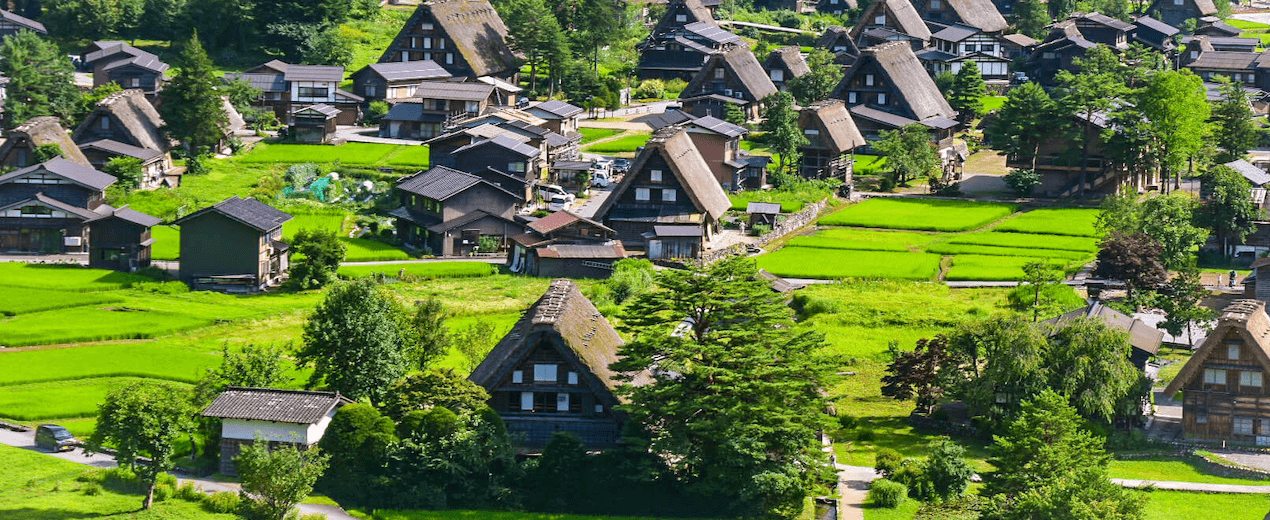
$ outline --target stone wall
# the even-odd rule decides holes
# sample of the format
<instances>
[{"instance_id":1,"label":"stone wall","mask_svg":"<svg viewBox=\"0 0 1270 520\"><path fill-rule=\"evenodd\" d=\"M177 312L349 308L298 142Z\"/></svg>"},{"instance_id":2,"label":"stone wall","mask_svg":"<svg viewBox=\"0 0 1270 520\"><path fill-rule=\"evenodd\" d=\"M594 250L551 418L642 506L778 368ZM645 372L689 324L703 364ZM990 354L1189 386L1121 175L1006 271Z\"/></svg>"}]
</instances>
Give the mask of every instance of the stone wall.
<instances>
[{"instance_id":1,"label":"stone wall","mask_svg":"<svg viewBox=\"0 0 1270 520\"><path fill-rule=\"evenodd\" d=\"M806 205L803 210L788 217L783 221L778 223L772 230L758 238L756 245L762 247L791 233L815 221L823 210L828 206L828 199L826 198L818 202Z\"/></svg>"}]
</instances>

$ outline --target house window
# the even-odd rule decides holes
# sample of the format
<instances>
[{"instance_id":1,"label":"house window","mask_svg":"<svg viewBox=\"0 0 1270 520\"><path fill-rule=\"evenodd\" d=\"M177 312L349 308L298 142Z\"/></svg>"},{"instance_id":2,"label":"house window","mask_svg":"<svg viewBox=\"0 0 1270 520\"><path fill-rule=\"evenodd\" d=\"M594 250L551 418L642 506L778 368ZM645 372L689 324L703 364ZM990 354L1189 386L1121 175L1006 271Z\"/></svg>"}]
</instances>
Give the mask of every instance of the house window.
<instances>
[{"instance_id":1,"label":"house window","mask_svg":"<svg viewBox=\"0 0 1270 520\"><path fill-rule=\"evenodd\" d=\"M19 209L22 215L52 215L52 209L47 207L41 206L25 206Z\"/></svg>"},{"instance_id":2,"label":"house window","mask_svg":"<svg viewBox=\"0 0 1270 520\"><path fill-rule=\"evenodd\" d=\"M508 168L509 172L521 173L525 171L526 167L525 162L508 162Z\"/></svg>"},{"instance_id":3,"label":"house window","mask_svg":"<svg viewBox=\"0 0 1270 520\"><path fill-rule=\"evenodd\" d=\"M512 383L523 383L523 370L515 370L512 374Z\"/></svg>"},{"instance_id":4,"label":"house window","mask_svg":"<svg viewBox=\"0 0 1270 520\"><path fill-rule=\"evenodd\" d=\"M662 189L662 198L663 202L676 202L676 191L672 189Z\"/></svg>"},{"instance_id":5,"label":"house window","mask_svg":"<svg viewBox=\"0 0 1270 520\"><path fill-rule=\"evenodd\" d=\"M110 127L110 122L109 117L102 117L101 120L101 127L103 130L111 128Z\"/></svg>"},{"instance_id":6,"label":"house window","mask_svg":"<svg viewBox=\"0 0 1270 520\"><path fill-rule=\"evenodd\" d=\"M318 97L327 97L329 90L325 87L298 87L298 93L299 97L317 98Z\"/></svg>"},{"instance_id":7,"label":"house window","mask_svg":"<svg viewBox=\"0 0 1270 520\"><path fill-rule=\"evenodd\" d=\"M685 14L677 14L675 18L676 22L686 22L687 20L687 15Z\"/></svg>"},{"instance_id":8,"label":"house window","mask_svg":"<svg viewBox=\"0 0 1270 520\"><path fill-rule=\"evenodd\" d=\"M534 392L520 392L520 409L524 411L532 411L534 408Z\"/></svg>"},{"instance_id":9,"label":"house window","mask_svg":"<svg viewBox=\"0 0 1270 520\"><path fill-rule=\"evenodd\" d=\"M1253 387L1262 387L1262 373L1255 371L1240 371L1240 386Z\"/></svg>"},{"instance_id":10,"label":"house window","mask_svg":"<svg viewBox=\"0 0 1270 520\"><path fill-rule=\"evenodd\" d=\"M573 371L569 371L567 377L568 384L573 385L578 385L578 373Z\"/></svg>"},{"instance_id":11,"label":"house window","mask_svg":"<svg viewBox=\"0 0 1270 520\"><path fill-rule=\"evenodd\" d=\"M596 404L594 408L596 414L602 414L604 411L604 406L601 404Z\"/></svg>"},{"instance_id":12,"label":"house window","mask_svg":"<svg viewBox=\"0 0 1270 520\"><path fill-rule=\"evenodd\" d=\"M874 75L872 74L866 74L865 79L865 85L868 86L873 86L874 84Z\"/></svg>"},{"instance_id":13,"label":"house window","mask_svg":"<svg viewBox=\"0 0 1270 520\"><path fill-rule=\"evenodd\" d=\"M423 30L432 30L435 28L434 27L433 23L429 22L425 22L420 24L420 29Z\"/></svg>"},{"instance_id":14,"label":"house window","mask_svg":"<svg viewBox=\"0 0 1270 520\"><path fill-rule=\"evenodd\" d=\"M445 58L446 64L453 64L453 53L446 53L446 57Z\"/></svg>"},{"instance_id":15,"label":"house window","mask_svg":"<svg viewBox=\"0 0 1270 520\"><path fill-rule=\"evenodd\" d=\"M1173 4L1176 6L1180 6L1184 5L1184 0L1173 0Z\"/></svg>"},{"instance_id":16,"label":"house window","mask_svg":"<svg viewBox=\"0 0 1270 520\"><path fill-rule=\"evenodd\" d=\"M1226 376L1226 371L1219 369L1204 369L1204 384L1225 385L1227 381Z\"/></svg>"},{"instance_id":17,"label":"house window","mask_svg":"<svg viewBox=\"0 0 1270 520\"><path fill-rule=\"evenodd\" d=\"M1197 59L1198 59L1200 53L1197 51L1192 50L1190 53L1190 57L1192 60Z\"/></svg>"},{"instance_id":18,"label":"house window","mask_svg":"<svg viewBox=\"0 0 1270 520\"><path fill-rule=\"evenodd\" d=\"M714 70L714 79L724 79L724 76L725 72L723 68L719 67Z\"/></svg>"},{"instance_id":19,"label":"house window","mask_svg":"<svg viewBox=\"0 0 1270 520\"><path fill-rule=\"evenodd\" d=\"M783 70L778 69L774 69L770 71L770 77L772 81L777 82L783 81Z\"/></svg>"},{"instance_id":20,"label":"house window","mask_svg":"<svg viewBox=\"0 0 1270 520\"><path fill-rule=\"evenodd\" d=\"M877 96L877 103L880 105L886 105L887 103L887 95L884 93L879 93Z\"/></svg>"},{"instance_id":21,"label":"house window","mask_svg":"<svg viewBox=\"0 0 1270 520\"><path fill-rule=\"evenodd\" d=\"M444 38L437 38L436 40L438 49L446 49L446 42Z\"/></svg>"},{"instance_id":22,"label":"house window","mask_svg":"<svg viewBox=\"0 0 1270 520\"><path fill-rule=\"evenodd\" d=\"M856 92L849 92L848 95L848 102L852 104L856 103L857 101L857 96Z\"/></svg>"},{"instance_id":23,"label":"house window","mask_svg":"<svg viewBox=\"0 0 1270 520\"><path fill-rule=\"evenodd\" d=\"M1057 55L1053 52L1044 52L1042 55L1044 59L1055 59Z\"/></svg>"},{"instance_id":24,"label":"house window","mask_svg":"<svg viewBox=\"0 0 1270 520\"><path fill-rule=\"evenodd\" d=\"M424 52L423 55L422 59L426 61L427 60L432 60L432 53L430 52Z\"/></svg>"},{"instance_id":25,"label":"house window","mask_svg":"<svg viewBox=\"0 0 1270 520\"><path fill-rule=\"evenodd\" d=\"M407 52L401 52L400 57L400 61L403 62L409 62L409 53Z\"/></svg>"},{"instance_id":26,"label":"house window","mask_svg":"<svg viewBox=\"0 0 1270 520\"><path fill-rule=\"evenodd\" d=\"M140 87L140 78L134 77L130 79L130 87L137 88L135 87Z\"/></svg>"},{"instance_id":27,"label":"house window","mask_svg":"<svg viewBox=\"0 0 1270 520\"><path fill-rule=\"evenodd\" d=\"M568 412L570 407L570 394L566 393L556 393L556 411L561 412Z\"/></svg>"},{"instance_id":28,"label":"house window","mask_svg":"<svg viewBox=\"0 0 1270 520\"><path fill-rule=\"evenodd\" d=\"M818 136L819 132L817 129L806 129L805 131L804 129L804 134L809 137L813 137Z\"/></svg>"},{"instance_id":29,"label":"house window","mask_svg":"<svg viewBox=\"0 0 1270 520\"><path fill-rule=\"evenodd\" d=\"M930 3L930 9L941 9L942 5L940 0L931 0Z\"/></svg>"},{"instance_id":30,"label":"house window","mask_svg":"<svg viewBox=\"0 0 1270 520\"><path fill-rule=\"evenodd\" d=\"M874 24L879 25L885 25L886 23L886 18L885 14L880 14L876 16L874 20Z\"/></svg>"},{"instance_id":31,"label":"house window","mask_svg":"<svg viewBox=\"0 0 1270 520\"><path fill-rule=\"evenodd\" d=\"M557 365L553 364L534 364L534 382L554 382L558 380L557 375Z\"/></svg>"},{"instance_id":32,"label":"house window","mask_svg":"<svg viewBox=\"0 0 1270 520\"><path fill-rule=\"evenodd\" d=\"M431 49L432 47L432 39L430 38L423 38L423 46L421 46L425 49Z\"/></svg>"},{"instance_id":33,"label":"house window","mask_svg":"<svg viewBox=\"0 0 1270 520\"><path fill-rule=\"evenodd\" d=\"M1227 345L1227 359L1234 360L1240 359L1240 345Z\"/></svg>"},{"instance_id":34,"label":"house window","mask_svg":"<svg viewBox=\"0 0 1270 520\"><path fill-rule=\"evenodd\" d=\"M1235 417L1232 425L1233 433L1237 435L1253 435L1253 419L1245 417Z\"/></svg>"},{"instance_id":35,"label":"house window","mask_svg":"<svg viewBox=\"0 0 1270 520\"><path fill-rule=\"evenodd\" d=\"M1198 424L1207 424L1208 420L1208 418L1206 414L1197 414L1195 418L1195 423Z\"/></svg>"},{"instance_id":36,"label":"house window","mask_svg":"<svg viewBox=\"0 0 1270 520\"><path fill-rule=\"evenodd\" d=\"M365 86L365 95L369 97L374 97L377 95L377 91L376 86L372 85Z\"/></svg>"},{"instance_id":37,"label":"house window","mask_svg":"<svg viewBox=\"0 0 1270 520\"><path fill-rule=\"evenodd\" d=\"M651 182L662 182L662 170L656 169L652 169L654 170L650 170L650 178Z\"/></svg>"},{"instance_id":38,"label":"house window","mask_svg":"<svg viewBox=\"0 0 1270 520\"><path fill-rule=\"evenodd\" d=\"M636 188L635 193L635 197L636 201L650 201L650 190L647 188Z\"/></svg>"},{"instance_id":39,"label":"house window","mask_svg":"<svg viewBox=\"0 0 1270 520\"><path fill-rule=\"evenodd\" d=\"M465 106L466 112L473 113L479 112L480 108L479 102L475 101L467 101ZM449 56L449 54L446 55Z\"/></svg>"}]
</instances>

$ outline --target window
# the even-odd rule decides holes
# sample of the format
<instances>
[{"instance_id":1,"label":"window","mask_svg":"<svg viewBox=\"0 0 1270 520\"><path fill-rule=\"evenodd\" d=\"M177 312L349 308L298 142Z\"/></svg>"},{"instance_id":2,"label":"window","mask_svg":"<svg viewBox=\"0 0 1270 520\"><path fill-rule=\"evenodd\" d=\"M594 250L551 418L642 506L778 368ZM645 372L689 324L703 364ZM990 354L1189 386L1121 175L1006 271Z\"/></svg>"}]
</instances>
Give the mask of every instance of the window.
<instances>
[{"instance_id":1,"label":"window","mask_svg":"<svg viewBox=\"0 0 1270 520\"><path fill-rule=\"evenodd\" d=\"M1243 80L1242 75L1241 73L1235 73L1234 76L1234 80L1237 81L1241 81Z\"/></svg>"},{"instance_id":2,"label":"window","mask_svg":"<svg viewBox=\"0 0 1270 520\"><path fill-rule=\"evenodd\" d=\"M140 78L134 77L130 79L130 87L140 87Z\"/></svg>"},{"instance_id":3,"label":"window","mask_svg":"<svg viewBox=\"0 0 1270 520\"><path fill-rule=\"evenodd\" d=\"M817 129L807 129L803 131L805 135L810 137L814 136L818 136L819 132Z\"/></svg>"},{"instance_id":4,"label":"window","mask_svg":"<svg viewBox=\"0 0 1270 520\"><path fill-rule=\"evenodd\" d=\"M662 198L663 202L676 202L676 191L673 189L662 189Z\"/></svg>"},{"instance_id":5,"label":"window","mask_svg":"<svg viewBox=\"0 0 1270 520\"><path fill-rule=\"evenodd\" d=\"M647 188L636 188L635 193L635 197L636 201L650 201L650 190Z\"/></svg>"},{"instance_id":6,"label":"window","mask_svg":"<svg viewBox=\"0 0 1270 520\"><path fill-rule=\"evenodd\" d=\"M446 53L446 57L445 58L446 64L453 64L453 53Z\"/></svg>"},{"instance_id":7,"label":"window","mask_svg":"<svg viewBox=\"0 0 1270 520\"><path fill-rule=\"evenodd\" d=\"M724 79L725 70L721 67L719 67L719 68L714 69L714 79Z\"/></svg>"},{"instance_id":8,"label":"window","mask_svg":"<svg viewBox=\"0 0 1270 520\"><path fill-rule=\"evenodd\" d=\"M1193 49L1190 53L1190 58L1194 60L1194 59L1198 59L1199 55L1199 51L1195 51Z\"/></svg>"},{"instance_id":9,"label":"window","mask_svg":"<svg viewBox=\"0 0 1270 520\"><path fill-rule=\"evenodd\" d=\"M1195 423L1198 424L1207 424L1208 420L1208 418L1206 414L1197 414L1195 419Z\"/></svg>"},{"instance_id":10,"label":"window","mask_svg":"<svg viewBox=\"0 0 1270 520\"><path fill-rule=\"evenodd\" d=\"M772 81L777 82L783 81L783 70L778 69L774 69L770 71L770 77Z\"/></svg>"},{"instance_id":11,"label":"window","mask_svg":"<svg viewBox=\"0 0 1270 520\"><path fill-rule=\"evenodd\" d=\"M446 40L443 38L437 38L436 40L438 49L446 49Z\"/></svg>"},{"instance_id":12,"label":"window","mask_svg":"<svg viewBox=\"0 0 1270 520\"><path fill-rule=\"evenodd\" d=\"M887 103L887 95L884 93L879 93L877 96L877 104L882 105L886 105Z\"/></svg>"},{"instance_id":13,"label":"window","mask_svg":"<svg viewBox=\"0 0 1270 520\"><path fill-rule=\"evenodd\" d=\"M573 371L569 371L567 376L567 380L569 385L578 385L578 373Z\"/></svg>"},{"instance_id":14,"label":"window","mask_svg":"<svg viewBox=\"0 0 1270 520\"><path fill-rule=\"evenodd\" d=\"M848 92L848 103L849 103L853 104L857 102L857 96L856 92Z\"/></svg>"},{"instance_id":15,"label":"window","mask_svg":"<svg viewBox=\"0 0 1270 520\"><path fill-rule=\"evenodd\" d=\"M532 411L534 408L534 392L520 392L520 409L524 411Z\"/></svg>"},{"instance_id":16,"label":"window","mask_svg":"<svg viewBox=\"0 0 1270 520\"><path fill-rule=\"evenodd\" d=\"M104 129L109 129L110 127L110 121L109 117L102 117L101 120L101 128Z\"/></svg>"},{"instance_id":17,"label":"window","mask_svg":"<svg viewBox=\"0 0 1270 520\"><path fill-rule=\"evenodd\" d=\"M523 370L515 370L512 374L512 383L523 383Z\"/></svg>"},{"instance_id":18,"label":"window","mask_svg":"<svg viewBox=\"0 0 1270 520\"><path fill-rule=\"evenodd\" d=\"M865 79L865 84L866 86L870 86L874 85L874 75L872 74L866 74Z\"/></svg>"},{"instance_id":19,"label":"window","mask_svg":"<svg viewBox=\"0 0 1270 520\"><path fill-rule=\"evenodd\" d=\"M656 169L652 169L654 170L650 170L650 176L651 182L662 182L662 170Z\"/></svg>"},{"instance_id":20,"label":"window","mask_svg":"<svg viewBox=\"0 0 1270 520\"><path fill-rule=\"evenodd\" d=\"M365 95L369 97L374 97L377 95L377 91L376 86L372 85L365 86Z\"/></svg>"},{"instance_id":21,"label":"window","mask_svg":"<svg viewBox=\"0 0 1270 520\"><path fill-rule=\"evenodd\" d=\"M1176 6L1180 6L1184 5L1184 0L1173 0L1173 4Z\"/></svg>"},{"instance_id":22,"label":"window","mask_svg":"<svg viewBox=\"0 0 1270 520\"><path fill-rule=\"evenodd\" d=\"M1204 384L1225 385L1227 381L1226 376L1226 371L1219 369L1204 369Z\"/></svg>"},{"instance_id":23,"label":"window","mask_svg":"<svg viewBox=\"0 0 1270 520\"><path fill-rule=\"evenodd\" d=\"M508 172L523 173L526 168L525 162L509 162L508 165Z\"/></svg>"},{"instance_id":24,"label":"window","mask_svg":"<svg viewBox=\"0 0 1270 520\"><path fill-rule=\"evenodd\" d=\"M604 406L601 404L596 404L594 408L596 414L602 414L604 411Z\"/></svg>"},{"instance_id":25,"label":"window","mask_svg":"<svg viewBox=\"0 0 1270 520\"><path fill-rule=\"evenodd\" d=\"M1255 371L1240 371L1240 386L1255 387L1262 387L1262 373Z\"/></svg>"},{"instance_id":26,"label":"window","mask_svg":"<svg viewBox=\"0 0 1270 520\"><path fill-rule=\"evenodd\" d=\"M1233 421L1233 433L1237 435L1253 435L1253 419L1244 417L1235 417Z\"/></svg>"},{"instance_id":27,"label":"window","mask_svg":"<svg viewBox=\"0 0 1270 520\"><path fill-rule=\"evenodd\" d=\"M678 22L686 22L687 20L687 15L685 14L677 14L674 19Z\"/></svg>"},{"instance_id":28,"label":"window","mask_svg":"<svg viewBox=\"0 0 1270 520\"><path fill-rule=\"evenodd\" d=\"M19 209L22 215L52 215L52 209L42 206L25 206Z\"/></svg>"},{"instance_id":29,"label":"window","mask_svg":"<svg viewBox=\"0 0 1270 520\"><path fill-rule=\"evenodd\" d=\"M434 28L434 24L429 22L425 22L420 24L420 29L425 30L433 30Z\"/></svg>"},{"instance_id":30,"label":"window","mask_svg":"<svg viewBox=\"0 0 1270 520\"><path fill-rule=\"evenodd\" d=\"M1044 59L1055 59L1057 55L1053 52L1044 52L1043 55L1042 55Z\"/></svg>"},{"instance_id":31,"label":"window","mask_svg":"<svg viewBox=\"0 0 1270 520\"><path fill-rule=\"evenodd\" d=\"M1227 359L1234 360L1240 359L1240 345L1227 345Z\"/></svg>"},{"instance_id":32,"label":"window","mask_svg":"<svg viewBox=\"0 0 1270 520\"><path fill-rule=\"evenodd\" d=\"M886 18L885 14L880 14L876 16L874 20L874 24L879 25L885 25L886 23Z\"/></svg>"},{"instance_id":33,"label":"window","mask_svg":"<svg viewBox=\"0 0 1270 520\"><path fill-rule=\"evenodd\" d=\"M424 52L422 58L424 60L432 60L432 53L430 52Z\"/></svg>"},{"instance_id":34,"label":"window","mask_svg":"<svg viewBox=\"0 0 1270 520\"><path fill-rule=\"evenodd\" d=\"M553 364L534 364L534 382L554 382L558 380L557 375L557 365Z\"/></svg>"},{"instance_id":35,"label":"window","mask_svg":"<svg viewBox=\"0 0 1270 520\"><path fill-rule=\"evenodd\" d=\"M430 38L423 38L423 45L422 47L426 49L431 49L432 47L432 39Z\"/></svg>"},{"instance_id":36,"label":"window","mask_svg":"<svg viewBox=\"0 0 1270 520\"><path fill-rule=\"evenodd\" d=\"M325 87L298 87L298 93L299 97L306 97L310 98L323 97L327 97L329 90Z\"/></svg>"},{"instance_id":37,"label":"window","mask_svg":"<svg viewBox=\"0 0 1270 520\"><path fill-rule=\"evenodd\" d=\"M570 407L570 395L567 393L558 393L556 399L556 411L563 412L568 412Z\"/></svg>"},{"instance_id":38,"label":"window","mask_svg":"<svg viewBox=\"0 0 1270 520\"><path fill-rule=\"evenodd\" d=\"M465 106L466 112L475 113L480 111L480 103L476 101L467 101ZM449 54L446 55L449 56Z\"/></svg>"},{"instance_id":39,"label":"window","mask_svg":"<svg viewBox=\"0 0 1270 520\"><path fill-rule=\"evenodd\" d=\"M400 57L400 61L403 62L409 62L409 53L407 52L401 52Z\"/></svg>"}]
</instances>

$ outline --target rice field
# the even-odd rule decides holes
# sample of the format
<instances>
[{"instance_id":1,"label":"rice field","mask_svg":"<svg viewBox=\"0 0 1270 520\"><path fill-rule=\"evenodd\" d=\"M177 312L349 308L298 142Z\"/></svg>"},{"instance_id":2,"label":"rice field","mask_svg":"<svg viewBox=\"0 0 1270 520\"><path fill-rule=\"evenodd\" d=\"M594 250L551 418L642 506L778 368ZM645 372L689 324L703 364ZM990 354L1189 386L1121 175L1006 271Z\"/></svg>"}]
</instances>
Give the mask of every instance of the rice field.
<instances>
[{"instance_id":1,"label":"rice field","mask_svg":"<svg viewBox=\"0 0 1270 520\"><path fill-rule=\"evenodd\" d=\"M93 416L97 410L97 404L103 401L106 394L112 390L142 379L133 377L113 377L111 378L97 378L6 386L0 393L0 410L4 410L5 416L12 419L29 422Z\"/></svg>"},{"instance_id":2,"label":"rice field","mask_svg":"<svg viewBox=\"0 0 1270 520\"><path fill-rule=\"evenodd\" d=\"M151 247L151 258L155 260L175 260L179 259L180 246L180 230L178 227L169 225L160 225L151 228L151 237L156 241Z\"/></svg>"},{"instance_id":3,"label":"rice field","mask_svg":"<svg viewBox=\"0 0 1270 520\"><path fill-rule=\"evenodd\" d=\"M349 214L341 210L327 212L316 213L298 212L290 212L293 218L283 224L283 234L285 239L289 239L302 229L332 231L339 235Z\"/></svg>"},{"instance_id":4,"label":"rice field","mask_svg":"<svg viewBox=\"0 0 1270 520\"><path fill-rule=\"evenodd\" d=\"M873 279L934 280L940 269L940 256L932 254L881 251L864 251L791 246L758 258L758 267L778 276L789 278L832 279L860 278Z\"/></svg>"},{"instance_id":5,"label":"rice field","mask_svg":"<svg viewBox=\"0 0 1270 520\"><path fill-rule=\"evenodd\" d=\"M997 232L989 231L955 236L948 240L948 244L963 244L1041 250L1056 250L1095 253L1099 250L1096 240L1092 238L1068 236Z\"/></svg>"},{"instance_id":6,"label":"rice field","mask_svg":"<svg viewBox=\"0 0 1270 520\"><path fill-rule=\"evenodd\" d=\"M345 262L394 261L413 259L408 253L389 244L368 239L341 237L340 239L346 246Z\"/></svg>"},{"instance_id":7,"label":"rice field","mask_svg":"<svg viewBox=\"0 0 1270 520\"><path fill-rule=\"evenodd\" d=\"M98 269L91 269L75 265L39 264L30 264L15 262L0 262L0 278L4 285L14 287L51 289L81 292L115 290L134 283L152 281L143 276Z\"/></svg>"},{"instance_id":8,"label":"rice field","mask_svg":"<svg viewBox=\"0 0 1270 520\"><path fill-rule=\"evenodd\" d=\"M615 136L623 132L623 130L606 128L587 128L578 128L578 130L583 136L581 143L582 145L586 145L595 141Z\"/></svg>"},{"instance_id":9,"label":"rice field","mask_svg":"<svg viewBox=\"0 0 1270 520\"><path fill-rule=\"evenodd\" d=\"M1013 213L1016 208L1009 204L920 199L891 199L875 198L846 208L821 218L818 223L823 226L839 226L953 232L977 229Z\"/></svg>"},{"instance_id":10,"label":"rice field","mask_svg":"<svg viewBox=\"0 0 1270 520\"><path fill-rule=\"evenodd\" d=\"M1100 210L1094 209L1038 209L1021 214L1004 222L995 228L995 231L1088 237L1095 237L1099 236L1094 226Z\"/></svg>"},{"instance_id":11,"label":"rice field","mask_svg":"<svg viewBox=\"0 0 1270 520\"><path fill-rule=\"evenodd\" d=\"M999 281L1020 280L1024 275L1022 268L1025 264L1037 261L1038 258L1023 257L993 256L969 254L960 254L953 257L952 266L944 279L952 281ZM1065 267L1065 263L1049 261L1056 268L1061 269Z\"/></svg>"},{"instance_id":12,"label":"rice field","mask_svg":"<svg viewBox=\"0 0 1270 520\"><path fill-rule=\"evenodd\" d=\"M901 231L886 231L848 228L835 228L819 231L815 235L795 237L788 242L788 246L839 249L906 252L915 250L941 238L939 234Z\"/></svg>"},{"instance_id":13,"label":"rice field","mask_svg":"<svg viewBox=\"0 0 1270 520\"><path fill-rule=\"evenodd\" d=\"M56 309L63 309L105 303L120 302L124 299L105 291L91 292L76 292L40 289L9 287L0 286L0 312L0 316L9 316Z\"/></svg>"},{"instance_id":14,"label":"rice field","mask_svg":"<svg viewBox=\"0 0 1270 520\"><path fill-rule=\"evenodd\" d=\"M639 148L643 146L651 136L651 133L640 132L638 133L631 133L613 140L591 145L583 148L584 152L604 154L633 153Z\"/></svg>"},{"instance_id":15,"label":"rice field","mask_svg":"<svg viewBox=\"0 0 1270 520\"><path fill-rule=\"evenodd\" d=\"M396 277L400 274L423 279L450 278L482 277L497 273L497 267L486 262L454 262L403 263L372 265L356 265L342 266L337 274L346 278L358 278L377 275L382 275L388 277Z\"/></svg>"},{"instance_id":16,"label":"rice field","mask_svg":"<svg viewBox=\"0 0 1270 520\"><path fill-rule=\"evenodd\" d=\"M375 144L353 142L337 146L272 143L259 143L248 153L235 157L233 161L241 163L277 163L286 164L309 163L326 163L339 162L346 165L370 166L390 163L390 156L400 152L406 148L427 148L422 146ZM410 157L411 161L419 159L416 155Z\"/></svg>"}]
</instances>

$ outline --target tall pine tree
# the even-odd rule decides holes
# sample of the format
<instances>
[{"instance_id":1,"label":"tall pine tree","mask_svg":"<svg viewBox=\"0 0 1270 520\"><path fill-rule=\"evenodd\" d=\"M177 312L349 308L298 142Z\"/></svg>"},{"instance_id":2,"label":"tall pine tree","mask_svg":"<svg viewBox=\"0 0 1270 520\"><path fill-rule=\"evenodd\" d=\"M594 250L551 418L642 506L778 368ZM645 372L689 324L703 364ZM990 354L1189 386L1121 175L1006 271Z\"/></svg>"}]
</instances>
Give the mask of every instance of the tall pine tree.
<instances>
[{"instance_id":1,"label":"tall pine tree","mask_svg":"<svg viewBox=\"0 0 1270 520\"><path fill-rule=\"evenodd\" d=\"M1217 161L1223 163L1242 158L1252 148L1256 146L1264 132L1254 119L1249 95L1241 83L1235 82L1224 76L1219 75L1214 78L1219 84L1220 99L1213 103L1212 116L1213 137L1217 145L1223 152Z\"/></svg>"},{"instance_id":2,"label":"tall pine tree","mask_svg":"<svg viewBox=\"0 0 1270 520\"><path fill-rule=\"evenodd\" d=\"M29 31L23 31L8 37L0 45L0 72L9 79L5 109L5 128L12 128L33 117L53 115L67 119L75 113L80 96L73 80L73 69L70 62L58 50L54 44Z\"/></svg>"},{"instance_id":3,"label":"tall pine tree","mask_svg":"<svg viewBox=\"0 0 1270 520\"><path fill-rule=\"evenodd\" d=\"M987 93L986 85L976 64L972 61L966 61L956 74L948 101L952 108L956 110L963 122L968 122L982 115L984 111L982 99Z\"/></svg>"},{"instance_id":4,"label":"tall pine tree","mask_svg":"<svg viewBox=\"0 0 1270 520\"><path fill-rule=\"evenodd\" d=\"M224 136L223 129L228 123L218 86L221 82L216 76L212 64L195 33L175 61L179 70L163 91L164 102L161 106L161 113L165 122L164 131L171 137L181 142L193 153L200 153L205 148L213 146Z\"/></svg>"}]
</instances>

